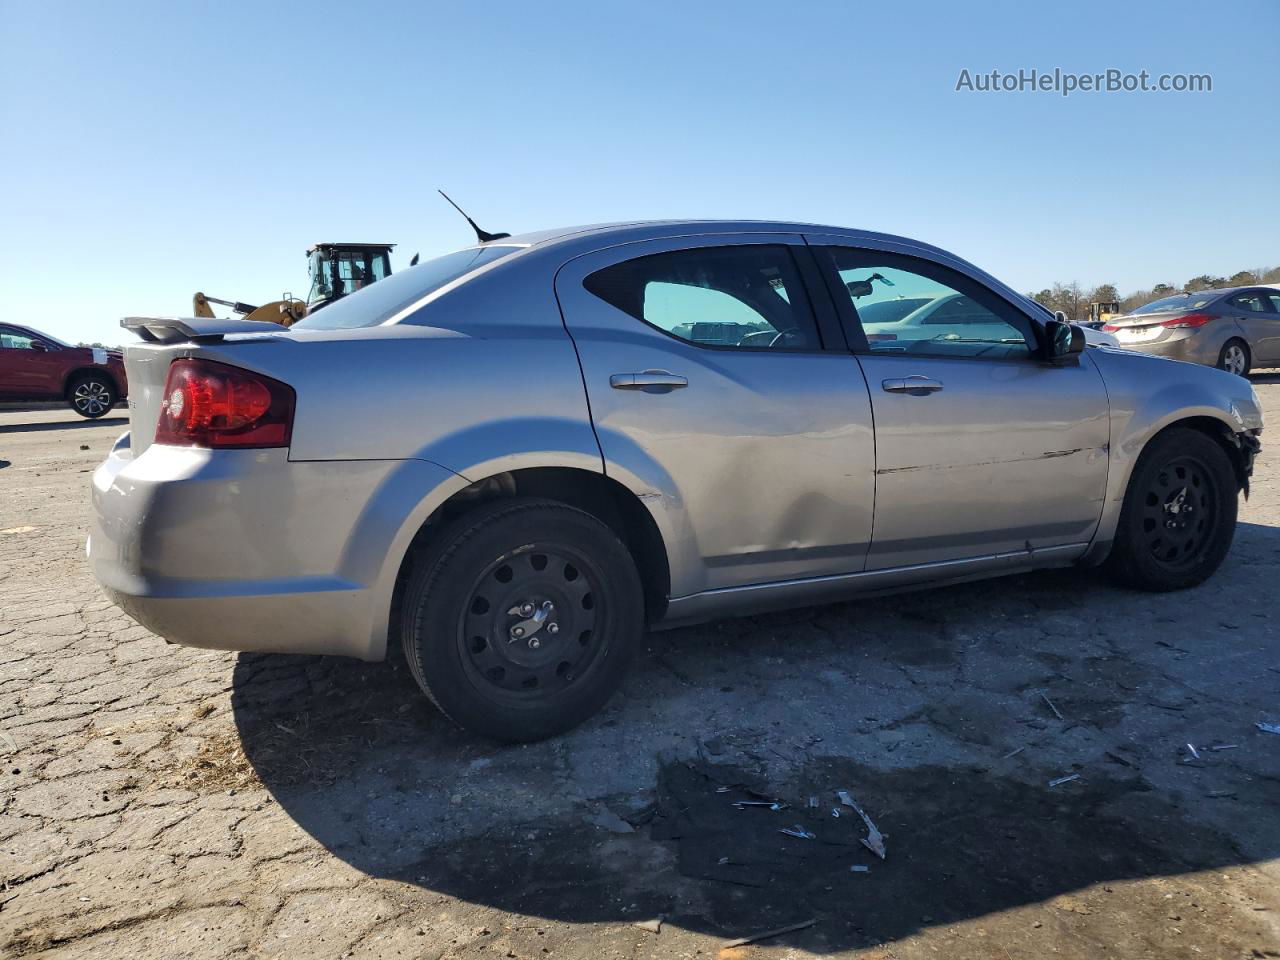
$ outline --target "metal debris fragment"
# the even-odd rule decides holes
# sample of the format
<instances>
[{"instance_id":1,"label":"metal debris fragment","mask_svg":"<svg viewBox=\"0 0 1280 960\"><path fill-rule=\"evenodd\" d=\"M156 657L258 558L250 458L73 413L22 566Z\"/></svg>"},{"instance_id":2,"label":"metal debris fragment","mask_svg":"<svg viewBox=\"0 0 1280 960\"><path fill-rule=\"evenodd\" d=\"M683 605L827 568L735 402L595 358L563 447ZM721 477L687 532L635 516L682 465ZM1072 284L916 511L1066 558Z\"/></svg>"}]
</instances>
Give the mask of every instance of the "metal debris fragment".
<instances>
[{"instance_id":1,"label":"metal debris fragment","mask_svg":"<svg viewBox=\"0 0 1280 960\"><path fill-rule=\"evenodd\" d=\"M870 818L846 790L836 791L836 795L842 804L851 808L861 817L868 830L868 836L860 841L883 861L886 856L884 837Z\"/></svg>"},{"instance_id":2,"label":"metal debris fragment","mask_svg":"<svg viewBox=\"0 0 1280 960\"><path fill-rule=\"evenodd\" d=\"M739 809L744 809L750 807L764 807L774 811L778 811L787 807L788 805L779 801L738 801L733 803L733 806Z\"/></svg>"},{"instance_id":3,"label":"metal debris fragment","mask_svg":"<svg viewBox=\"0 0 1280 960\"><path fill-rule=\"evenodd\" d=\"M1025 744L1015 749L1004 755L1001 759L1008 759L1013 757L1022 752L1026 749Z\"/></svg>"},{"instance_id":4,"label":"metal debris fragment","mask_svg":"<svg viewBox=\"0 0 1280 960\"><path fill-rule=\"evenodd\" d=\"M1255 725L1260 731L1268 733L1280 735L1280 723L1262 722L1257 722Z\"/></svg>"},{"instance_id":5,"label":"metal debris fragment","mask_svg":"<svg viewBox=\"0 0 1280 960\"><path fill-rule=\"evenodd\" d=\"M870 869L867 865L855 864L850 867L850 872L863 873L868 873Z\"/></svg>"},{"instance_id":6,"label":"metal debris fragment","mask_svg":"<svg viewBox=\"0 0 1280 960\"><path fill-rule=\"evenodd\" d=\"M653 919L635 922L633 926L642 930L655 934L659 934L663 923L664 917L661 915Z\"/></svg>"},{"instance_id":7,"label":"metal debris fragment","mask_svg":"<svg viewBox=\"0 0 1280 960\"><path fill-rule=\"evenodd\" d=\"M1056 787L1066 783L1076 781L1081 779L1080 774L1072 774L1054 779L1048 782L1048 787Z\"/></svg>"},{"instance_id":8,"label":"metal debris fragment","mask_svg":"<svg viewBox=\"0 0 1280 960\"><path fill-rule=\"evenodd\" d=\"M795 825L795 826L781 829L779 832L785 835L800 839L806 839L811 840L816 839L816 835L804 829L802 825Z\"/></svg>"},{"instance_id":9,"label":"metal debris fragment","mask_svg":"<svg viewBox=\"0 0 1280 960\"><path fill-rule=\"evenodd\" d=\"M831 814L833 818L839 818L841 815L839 808L832 808Z\"/></svg>"},{"instance_id":10,"label":"metal debris fragment","mask_svg":"<svg viewBox=\"0 0 1280 960\"><path fill-rule=\"evenodd\" d=\"M1193 743L1188 742L1186 746L1191 755L1194 759L1198 760L1200 759L1200 755Z\"/></svg>"},{"instance_id":11,"label":"metal debris fragment","mask_svg":"<svg viewBox=\"0 0 1280 960\"><path fill-rule=\"evenodd\" d=\"M816 796L810 796L808 799L807 804L810 809L817 809L819 805L819 798Z\"/></svg>"},{"instance_id":12,"label":"metal debris fragment","mask_svg":"<svg viewBox=\"0 0 1280 960\"><path fill-rule=\"evenodd\" d=\"M724 944L725 949L742 946L778 936L786 933L798 931L812 926L817 922L816 918L770 930L737 939Z\"/></svg>"},{"instance_id":13,"label":"metal debris fragment","mask_svg":"<svg viewBox=\"0 0 1280 960\"><path fill-rule=\"evenodd\" d=\"M1040 695L1058 719L1065 722L1066 720L1065 716L1061 713L1054 703L1049 699L1047 695L1042 692Z\"/></svg>"},{"instance_id":14,"label":"metal debris fragment","mask_svg":"<svg viewBox=\"0 0 1280 960\"><path fill-rule=\"evenodd\" d=\"M1208 747L1212 751L1218 751L1238 748L1241 745L1232 743L1233 744L1218 744Z\"/></svg>"}]
</instances>

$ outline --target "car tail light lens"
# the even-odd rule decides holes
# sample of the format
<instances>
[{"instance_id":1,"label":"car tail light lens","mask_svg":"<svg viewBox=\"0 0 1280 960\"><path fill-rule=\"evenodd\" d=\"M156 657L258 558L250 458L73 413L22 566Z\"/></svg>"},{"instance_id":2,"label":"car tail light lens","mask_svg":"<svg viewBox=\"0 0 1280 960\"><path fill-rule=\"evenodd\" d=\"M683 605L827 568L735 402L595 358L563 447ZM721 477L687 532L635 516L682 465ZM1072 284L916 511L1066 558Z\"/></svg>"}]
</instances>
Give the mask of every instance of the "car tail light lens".
<instances>
[{"instance_id":1,"label":"car tail light lens","mask_svg":"<svg viewBox=\"0 0 1280 960\"><path fill-rule=\"evenodd\" d=\"M1161 322L1161 326L1171 329L1194 328L1199 328L1210 322L1214 318L1210 315L1206 314L1190 314Z\"/></svg>"},{"instance_id":2,"label":"car tail light lens","mask_svg":"<svg viewBox=\"0 0 1280 960\"><path fill-rule=\"evenodd\" d=\"M1122 329L1121 327L1113 324L1108 323L1103 325L1101 329L1105 332L1115 333Z\"/></svg>"},{"instance_id":3,"label":"car tail light lens","mask_svg":"<svg viewBox=\"0 0 1280 960\"><path fill-rule=\"evenodd\" d=\"M295 393L288 385L256 373L229 365L201 359L181 359L173 362L168 371L155 439L155 443L212 448L276 448L289 446L293 418Z\"/></svg>"}]
</instances>

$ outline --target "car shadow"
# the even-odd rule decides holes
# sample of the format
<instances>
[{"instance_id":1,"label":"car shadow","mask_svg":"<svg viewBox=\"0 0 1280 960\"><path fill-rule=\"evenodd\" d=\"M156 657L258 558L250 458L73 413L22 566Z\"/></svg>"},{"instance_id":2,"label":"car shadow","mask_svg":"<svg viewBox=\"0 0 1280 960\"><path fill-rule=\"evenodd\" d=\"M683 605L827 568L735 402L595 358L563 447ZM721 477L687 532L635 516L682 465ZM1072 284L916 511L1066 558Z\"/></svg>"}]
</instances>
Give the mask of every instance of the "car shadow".
<instances>
[{"instance_id":1,"label":"car shadow","mask_svg":"<svg viewBox=\"0 0 1280 960\"><path fill-rule=\"evenodd\" d=\"M281 808L331 853L362 871L506 911L574 923L635 921L657 916L687 930L727 936L817 919L782 940L820 954L883 944L931 926L980 917L1102 884L1228 867L1280 853L1280 823L1269 817L1265 793L1280 769L1231 796L1254 823L1248 844L1202 813L1204 805L1153 785L1132 749L1123 706L1148 684L1165 682L1097 635L1099 620L1125 617L1148 648L1209 668L1222 642L1214 631L1177 625L1207 615L1277 658L1277 638L1239 612L1270 583L1280 559L1280 529L1243 523L1232 556L1214 579L1197 590L1165 595L1136 594L1108 586L1087 572L1055 571L652 633L620 696L585 726L549 742L513 747L486 742L454 727L422 698L396 650L383 665L324 658L241 654L234 672L232 704L245 755ZM1011 765L1007 728L1029 732L1024 720L993 719L1005 662L1038 663L1037 685L1068 676L1077 687L1056 697L1083 735L1114 739L1113 759L1076 782L1050 787L1063 768L1039 766L1033 749ZM862 843L863 822L835 799L848 789L888 839L889 857L881 863ZM955 676L943 703L924 680ZM1162 695L1144 694L1163 710L1195 709ZM784 811L734 804L778 800ZM1152 923L1168 906L1153 893ZM813 838L779 833L794 825Z\"/></svg>"},{"instance_id":2,"label":"car shadow","mask_svg":"<svg viewBox=\"0 0 1280 960\"><path fill-rule=\"evenodd\" d=\"M126 426L130 420L126 417L104 417L96 419L83 419L37 423L0 425L0 434L71 430L97 426Z\"/></svg>"}]
</instances>

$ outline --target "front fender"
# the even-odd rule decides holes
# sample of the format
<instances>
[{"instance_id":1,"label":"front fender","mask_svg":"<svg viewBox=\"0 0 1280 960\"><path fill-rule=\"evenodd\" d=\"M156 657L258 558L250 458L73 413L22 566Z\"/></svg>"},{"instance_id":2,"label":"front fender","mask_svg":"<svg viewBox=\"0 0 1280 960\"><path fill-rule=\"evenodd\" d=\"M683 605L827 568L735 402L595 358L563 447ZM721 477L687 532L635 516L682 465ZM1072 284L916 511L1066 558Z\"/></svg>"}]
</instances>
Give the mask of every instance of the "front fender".
<instances>
[{"instance_id":1,"label":"front fender","mask_svg":"<svg viewBox=\"0 0 1280 960\"><path fill-rule=\"evenodd\" d=\"M1100 349L1091 353L1106 383L1110 410L1110 450L1107 489L1103 510L1089 559L1101 559L1108 552L1116 531L1124 496L1138 458L1154 436L1176 423L1196 419L1211 419L1233 433L1262 428L1261 413L1248 380L1212 368L1125 351Z\"/></svg>"}]
</instances>

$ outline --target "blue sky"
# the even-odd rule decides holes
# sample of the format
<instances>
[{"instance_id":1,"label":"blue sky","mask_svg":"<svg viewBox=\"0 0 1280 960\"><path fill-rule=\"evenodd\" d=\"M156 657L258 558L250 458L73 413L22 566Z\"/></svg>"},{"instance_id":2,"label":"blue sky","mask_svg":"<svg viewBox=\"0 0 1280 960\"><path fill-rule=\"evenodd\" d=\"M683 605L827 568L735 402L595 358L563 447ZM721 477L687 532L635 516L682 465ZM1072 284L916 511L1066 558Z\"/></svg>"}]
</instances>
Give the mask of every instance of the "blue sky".
<instances>
[{"instance_id":1,"label":"blue sky","mask_svg":"<svg viewBox=\"0 0 1280 960\"><path fill-rule=\"evenodd\" d=\"M67 339L121 341L117 318L129 313L186 314L194 291L252 302L307 290L304 249L317 240L397 241L393 268L470 243L468 228L434 192L442 185L487 229L512 231L631 218L712 217L809 220L902 233L949 248L1025 291L1060 281L1114 282L1123 290L1280 262L1280 74L1276 70L1280 7L1274 0L1228 3L988 3L975 11L957 3L735 2L557 3L73 3L0 0L0 125L0 318L31 324ZM1210 73L1213 93L987 94L954 92L959 72L1040 70Z\"/></svg>"}]
</instances>

